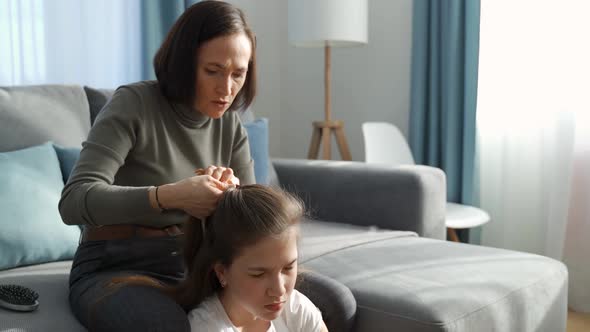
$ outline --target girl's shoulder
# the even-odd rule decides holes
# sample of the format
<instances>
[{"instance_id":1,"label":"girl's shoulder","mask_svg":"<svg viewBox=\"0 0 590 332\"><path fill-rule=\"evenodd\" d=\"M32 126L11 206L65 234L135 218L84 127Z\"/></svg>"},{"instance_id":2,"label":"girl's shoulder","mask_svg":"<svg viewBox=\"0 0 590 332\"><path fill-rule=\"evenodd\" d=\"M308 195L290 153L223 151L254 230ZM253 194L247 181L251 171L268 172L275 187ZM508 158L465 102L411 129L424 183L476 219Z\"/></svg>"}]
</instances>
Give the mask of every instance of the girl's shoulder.
<instances>
[{"instance_id":1,"label":"girl's shoulder","mask_svg":"<svg viewBox=\"0 0 590 332\"><path fill-rule=\"evenodd\" d=\"M311 331L309 332L320 331L322 324L322 317L321 313L311 300L297 290L293 290L283 311L280 317L280 319L275 321L276 329L278 331L288 330L289 331Z\"/></svg>"},{"instance_id":2,"label":"girl's shoulder","mask_svg":"<svg viewBox=\"0 0 590 332\"><path fill-rule=\"evenodd\" d=\"M230 322L227 321L227 316L221 304L216 296L212 296L203 301L199 306L191 310L188 314L188 319L191 327L191 331L209 331L230 332L234 331Z\"/></svg>"}]
</instances>

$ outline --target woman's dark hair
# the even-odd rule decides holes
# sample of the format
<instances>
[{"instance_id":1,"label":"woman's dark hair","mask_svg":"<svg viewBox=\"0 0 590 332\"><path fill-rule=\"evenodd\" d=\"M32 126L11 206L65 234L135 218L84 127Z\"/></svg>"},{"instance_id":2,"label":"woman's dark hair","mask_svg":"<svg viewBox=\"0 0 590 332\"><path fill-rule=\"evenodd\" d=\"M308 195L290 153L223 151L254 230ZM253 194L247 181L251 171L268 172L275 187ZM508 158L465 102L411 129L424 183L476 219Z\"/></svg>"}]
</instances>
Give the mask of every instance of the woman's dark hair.
<instances>
[{"instance_id":1,"label":"woman's dark hair","mask_svg":"<svg viewBox=\"0 0 590 332\"><path fill-rule=\"evenodd\" d=\"M205 299L220 290L221 286L214 271L214 266L217 262L229 267L244 248L254 244L267 236L278 236L282 234L290 227L299 223L304 211L302 202L296 197L278 189L260 185L246 185L227 190L222 196L214 213L204 221L192 218L187 222L184 228L185 232L184 256L187 272L185 279L179 284L175 286L165 286L155 280L145 276L137 276L114 278L112 284L121 286L128 284L154 286L162 290L173 298L188 311L196 307Z\"/></svg>"},{"instance_id":2,"label":"woman's dark hair","mask_svg":"<svg viewBox=\"0 0 590 332\"><path fill-rule=\"evenodd\" d=\"M197 3L187 8L174 24L154 57L154 70L162 93L170 100L188 105L193 102L195 98L198 56L198 49L204 43L217 37L225 36L243 32L249 39L252 47L252 52L245 81L241 90L228 110L242 110L247 108L252 102L256 94L256 54L255 35L248 24L242 11L233 5L222 1L206 0Z\"/></svg>"}]
</instances>

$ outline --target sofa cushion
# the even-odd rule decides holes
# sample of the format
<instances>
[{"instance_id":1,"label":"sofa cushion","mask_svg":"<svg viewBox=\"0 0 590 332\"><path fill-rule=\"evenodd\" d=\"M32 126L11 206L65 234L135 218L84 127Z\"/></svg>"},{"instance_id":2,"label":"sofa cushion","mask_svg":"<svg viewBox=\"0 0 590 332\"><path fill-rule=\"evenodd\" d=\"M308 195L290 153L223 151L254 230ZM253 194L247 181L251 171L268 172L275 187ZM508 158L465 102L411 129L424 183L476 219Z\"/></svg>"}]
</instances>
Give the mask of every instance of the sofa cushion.
<instances>
[{"instance_id":1,"label":"sofa cushion","mask_svg":"<svg viewBox=\"0 0 590 332\"><path fill-rule=\"evenodd\" d=\"M87 98L81 86L55 85L37 86L0 87L0 152L16 150L50 141L66 147L76 147L81 146L81 142L86 139L90 126L90 116Z\"/></svg>"},{"instance_id":2,"label":"sofa cushion","mask_svg":"<svg viewBox=\"0 0 590 332\"><path fill-rule=\"evenodd\" d=\"M71 311L68 299L68 278L71 265L70 261L36 265L4 271L0 271L0 284L19 284L35 290L39 295L39 307L36 311L27 313L11 311L0 309L0 331L30 332L45 331L76 332L82 332L87 331L77 320Z\"/></svg>"},{"instance_id":3,"label":"sofa cushion","mask_svg":"<svg viewBox=\"0 0 590 332\"><path fill-rule=\"evenodd\" d=\"M107 102L114 94L114 90L110 89L98 89L87 86L84 86L84 90L86 94L88 101L90 113L91 123L93 123L97 116L100 111Z\"/></svg>"},{"instance_id":4,"label":"sofa cushion","mask_svg":"<svg viewBox=\"0 0 590 332\"><path fill-rule=\"evenodd\" d=\"M66 183L80 155L81 149L77 147L67 148L53 144L58 157L63 179L64 184Z\"/></svg>"},{"instance_id":5,"label":"sofa cushion","mask_svg":"<svg viewBox=\"0 0 590 332\"><path fill-rule=\"evenodd\" d=\"M343 283L352 290L358 305L356 324L358 331L390 331L392 326L397 331L501 331L542 332L565 331L567 312L567 270L563 264L547 257L486 247L415 237L387 238L348 246L313 256L306 254L305 236L303 242L303 266L323 274ZM325 236L320 234L312 234L312 238Z\"/></svg>"},{"instance_id":6,"label":"sofa cushion","mask_svg":"<svg viewBox=\"0 0 590 332\"><path fill-rule=\"evenodd\" d=\"M257 184L269 184L269 165L271 167L269 155L268 119L264 118L259 118L254 121L245 123L243 125L247 132L251 156L254 162L254 169Z\"/></svg>"},{"instance_id":7,"label":"sofa cushion","mask_svg":"<svg viewBox=\"0 0 590 332\"><path fill-rule=\"evenodd\" d=\"M58 203L63 185L62 174L56 153L51 143L44 144L17 151L0 153L0 230L0 270L17 266L47 262L72 258L77 247L80 231L78 227L65 225L62 221L58 211Z\"/></svg>"},{"instance_id":8,"label":"sofa cushion","mask_svg":"<svg viewBox=\"0 0 590 332\"><path fill-rule=\"evenodd\" d=\"M322 221L309 219L305 219L301 224L301 249L299 261L303 264L325 255L343 250L352 247L369 244L374 242L409 237L417 237L416 232L404 231L396 231L381 229L374 227L358 226L354 225Z\"/></svg>"}]
</instances>

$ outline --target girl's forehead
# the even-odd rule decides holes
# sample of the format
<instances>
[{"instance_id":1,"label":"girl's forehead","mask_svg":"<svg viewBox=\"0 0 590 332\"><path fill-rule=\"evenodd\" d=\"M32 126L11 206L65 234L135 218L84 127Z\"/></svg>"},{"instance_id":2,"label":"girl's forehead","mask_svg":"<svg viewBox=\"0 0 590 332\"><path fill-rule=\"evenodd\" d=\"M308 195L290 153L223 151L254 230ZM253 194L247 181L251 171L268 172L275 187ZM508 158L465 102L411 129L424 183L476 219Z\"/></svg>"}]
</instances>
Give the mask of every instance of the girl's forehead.
<instances>
[{"instance_id":1,"label":"girl's forehead","mask_svg":"<svg viewBox=\"0 0 590 332\"><path fill-rule=\"evenodd\" d=\"M289 262L297 258L298 251L297 246L299 231L297 226L291 226L279 235L267 236L262 238L254 244L244 247L234 261L234 264L245 265L260 265L266 262L279 264L284 264L284 261Z\"/></svg>"}]
</instances>

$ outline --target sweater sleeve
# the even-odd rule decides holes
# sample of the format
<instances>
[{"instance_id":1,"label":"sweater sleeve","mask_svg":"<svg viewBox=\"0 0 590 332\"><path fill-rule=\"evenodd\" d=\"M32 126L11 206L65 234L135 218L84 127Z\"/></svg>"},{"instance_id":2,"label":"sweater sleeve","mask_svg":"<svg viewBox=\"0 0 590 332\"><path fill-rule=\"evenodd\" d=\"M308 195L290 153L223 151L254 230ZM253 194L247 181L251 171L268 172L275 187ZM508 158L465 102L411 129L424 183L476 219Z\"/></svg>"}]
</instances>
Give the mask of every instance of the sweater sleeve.
<instances>
[{"instance_id":1,"label":"sweater sleeve","mask_svg":"<svg viewBox=\"0 0 590 332\"><path fill-rule=\"evenodd\" d=\"M85 224L93 226L115 224L141 224L154 219L154 215L159 214L149 203L147 191L149 187L127 187L113 185L117 171L123 165L128 154L133 148L142 129L142 118L141 114L143 105L139 96L129 88L121 87L116 91L111 100L100 113L87 138L83 145L78 162L62 192L62 196L59 205L59 210L63 220L67 224Z\"/></svg>"},{"instance_id":2,"label":"sweater sleeve","mask_svg":"<svg viewBox=\"0 0 590 332\"><path fill-rule=\"evenodd\" d=\"M240 179L240 183L244 185L247 184L252 184L256 183L253 162L250 152L250 148L246 131L239 120L236 120L237 124L234 135L234 139L232 151L232 155L230 163L230 167L234 170L235 175Z\"/></svg>"}]
</instances>

